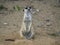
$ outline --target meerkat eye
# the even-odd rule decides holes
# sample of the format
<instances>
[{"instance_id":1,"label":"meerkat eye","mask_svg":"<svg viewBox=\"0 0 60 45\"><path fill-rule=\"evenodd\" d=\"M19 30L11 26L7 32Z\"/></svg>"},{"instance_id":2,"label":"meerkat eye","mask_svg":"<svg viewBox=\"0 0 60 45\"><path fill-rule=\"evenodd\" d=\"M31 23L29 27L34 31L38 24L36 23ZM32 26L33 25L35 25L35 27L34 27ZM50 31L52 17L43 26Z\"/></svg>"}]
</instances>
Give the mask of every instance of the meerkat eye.
<instances>
[{"instance_id":1,"label":"meerkat eye","mask_svg":"<svg viewBox=\"0 0 60 45\"><path fill-rule=\"evenodd\" d=\"M24 9L29 9L27 7Z\"/></svg>"},{"instance_id":2,"label":"meerkat eye","mask_svg":"<svg viewBox=\"0 0 60 45\"><path fill-rule=\"evenodd\" d=\"M30 7L29 7L30 9L32 8Z\"/></svg>"}]
</instances>

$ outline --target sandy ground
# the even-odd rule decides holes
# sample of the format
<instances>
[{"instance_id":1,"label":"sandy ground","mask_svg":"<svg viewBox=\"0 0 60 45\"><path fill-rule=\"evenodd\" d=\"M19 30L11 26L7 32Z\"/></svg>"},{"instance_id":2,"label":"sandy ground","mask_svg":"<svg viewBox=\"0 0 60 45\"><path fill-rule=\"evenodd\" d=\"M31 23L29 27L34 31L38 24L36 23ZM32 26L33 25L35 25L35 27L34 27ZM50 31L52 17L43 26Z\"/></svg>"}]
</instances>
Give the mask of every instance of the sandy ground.
<instances>
[{"instance_id":1,"label":"sandy ground","mask_svg":"<svg viewBox=\"0 0 60 45\"><path fill-rule=\"evenodd\" d=\"M9 9L7 10L0 11L0 45L60 45L60 7L53 6L56 5L54 3L56 2L52 1L52 2L49 0L50 1L46 0L34 0L36 1L32 0L28 1L23 0L19 1L6 1L8 0L4 1L2 1L4 0L0 1L0 4L2 4ZM33 7L32 8L33 10L32 11L32 15L33 19L32 17L33 23L32 21L33 25L32 24L33 27L35 32L34 39L29 40L21 39L20 35L19 34L20 29L21 27L23 16L23 8L28 5ZM16 6L14 5L19 5L21 7L20 11L17 11L13 10L13 6ZM5 41L7 39L11 39L15 41Z\"/></svg>"}]
</instances>

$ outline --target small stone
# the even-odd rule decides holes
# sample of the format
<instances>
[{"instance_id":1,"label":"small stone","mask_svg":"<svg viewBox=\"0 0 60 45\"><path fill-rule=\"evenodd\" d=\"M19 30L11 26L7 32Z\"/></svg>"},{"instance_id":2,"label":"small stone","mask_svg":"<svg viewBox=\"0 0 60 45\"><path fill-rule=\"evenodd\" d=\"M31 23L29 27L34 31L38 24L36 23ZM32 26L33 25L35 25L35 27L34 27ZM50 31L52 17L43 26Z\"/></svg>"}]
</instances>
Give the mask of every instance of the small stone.
<instances>
[{"instance_id":1,"label":"small stone","mask_svg":"<svg viewBox=\"0 0 60 45\"><path fill-rule=\"evenodd\" d=\"M2 24L7 25L9 23L4 23Z\"/></svg>"},{"instance_id":2,"label":"small stone","mask_svg":"<svg viewBox=\"0 0 60 45\"><path fill-rule=\"evenodd\" d=\"M38 24L37 27L40 27L42 25Z\"/></svg>"},{"instance_id":3,"label":"small stone","mask_svg":"<svg viewBox=\"0 0 60 45\"><path fill-rule=\"evenodd\" d=\"M35 10L38 12L41 10L37 9Z\"/></svg>"},{"instance_id":4,"label":"small stone","mask_svg":"<svg viewBox=\"0 0 60 45\"><path fill-rule=\"evenodd\" d=\"M37 24L37 27L40 27L44 24L42 23L41 22Z\"/></svg>"},{"instance_id":5,"label":"small stone","mask_svg":"<svg viewBox=\"0 0 60 45\"><path fill-rule=\"evenodd\" d=\"M51 23L47 23L47 26L51 26L52 24Z\"/></svg>"},{"instance_id":6,"label":"small stone","mask_svg":"<svg viewBox=\"0 0 60 45\"><path fill-rule=\"evenodd\" d=\"M46 22L49 22L51 20L47 19Z\"/></svg>"},{"instance_id":7,"label":"small stone","mask_svg":"<svg viewBox=\"0 0 60 45\"><path fill-rule=\"evenodd\" d=\"M34 14L37 12L34 12L36 11L32 12Z\"/></svg>"}]
</instances>

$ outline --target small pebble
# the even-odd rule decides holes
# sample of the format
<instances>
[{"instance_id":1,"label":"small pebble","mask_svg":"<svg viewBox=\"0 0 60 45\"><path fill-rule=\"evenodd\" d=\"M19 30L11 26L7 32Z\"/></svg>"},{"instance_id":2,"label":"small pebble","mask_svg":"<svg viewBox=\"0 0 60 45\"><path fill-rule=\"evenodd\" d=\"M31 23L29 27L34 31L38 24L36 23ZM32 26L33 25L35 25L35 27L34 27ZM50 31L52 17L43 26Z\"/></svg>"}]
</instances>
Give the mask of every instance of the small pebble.
<instances>
[{"instance_id":1,"label":"small pebble","mask_svg":"<svg viewBox=\"0 0 60 45\"><path fill-rule=\"evenodd\" d=\"M46 22L49 22L51 20L47 19Z\"/></svg>"},{"instance_id":2,"label":"small pebble","mask_svg":"<svg viewBox=\"0 0 60 45\"><path fill-rule=\"evenodd\" d=\"M35 10L38 12L41 10L37 9Z\"/></svg>"},{"instance_id":3,"label":"small pebble","mask_svg":"<svg viewBox=\"0 0 60 45\"><path fill-rule=\"evenodd\" d=\"M51 23L47 23L47 26L51 26L52 24Z\"/></svg>"},{"instance_id":4,"label":"small pebble","mask_svg":"<svg viewBox=\"0 0 60 45\"><path fill-rule=\"evenodd\" d=\"M32 13L35 14L37 12L33 11Z\"/></svg>"},{"instance_id":5,"label":"small pebble","mask_svg":"<svg viewBox=\"0 0 60 45\"><path fill-rule=\"evenodd\" d=\"M40 27L42 25L38 24L37 27Z\"/></svg>"},{"instance_id":6,"label":"small pebble","mask_svg":"<svg viewBox=\"0 0 60 45\"><path fill-rule=\"evenodd\" d=\"M42 23L41 22L37 24L37 27L40 27L44 24Z\"/></svg>"},{"instance_id":7,"label":"small pebble","mask_svg":"<svg viewBox=\"0 0 60 45\"><path fill-rule=\"evenodd\" d=\"M48 16L45 20L46 22L50 22L51 20Z\"/></svg>"},{"instance_id":8,"label":"small pebble","mask_svg":"<svg viewBox=\"0 0 60 45\"><path fill-rule=\"evenodd\" d=\"M7 25L9 23L4 23L2 24Z\"/></svg>"}]
</instances>

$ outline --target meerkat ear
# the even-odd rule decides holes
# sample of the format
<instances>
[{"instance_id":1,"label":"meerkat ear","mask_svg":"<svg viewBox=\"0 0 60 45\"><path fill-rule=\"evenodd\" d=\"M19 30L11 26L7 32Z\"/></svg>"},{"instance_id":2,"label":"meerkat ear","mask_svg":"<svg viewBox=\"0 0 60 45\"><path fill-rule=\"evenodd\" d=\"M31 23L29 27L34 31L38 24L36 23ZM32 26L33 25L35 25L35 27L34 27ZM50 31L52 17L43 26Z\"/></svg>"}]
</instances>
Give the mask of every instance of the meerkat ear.
<instances>
[{"instance_id":1,"label":"meerkat ear","mask_svg":"<svg viewBox=\"0 0 60 45\"><path fill-rule=\"evenodd\" d=\"M28 7L25 7L25 9L28 9Z\"/></svg>"},{"instance_id":2,"label":"meerkat ear","mask_svg":"<svg viewBox=\"0 0 60 45\"><path fill-rule=\"evenodd\" d=\"M23 11L24 13L24 8Z\"/></svg>"},{"instance_id":3,"label":"meerkat ear","mask_svg":"<svg viewBox=\"0 0 60 45\"><path fill-rule=\"evenodd\" d=\"M30 9L32 8L30 7L29 7Z\"/></svg>"}]
</instances>

